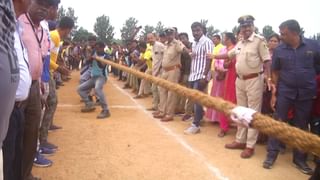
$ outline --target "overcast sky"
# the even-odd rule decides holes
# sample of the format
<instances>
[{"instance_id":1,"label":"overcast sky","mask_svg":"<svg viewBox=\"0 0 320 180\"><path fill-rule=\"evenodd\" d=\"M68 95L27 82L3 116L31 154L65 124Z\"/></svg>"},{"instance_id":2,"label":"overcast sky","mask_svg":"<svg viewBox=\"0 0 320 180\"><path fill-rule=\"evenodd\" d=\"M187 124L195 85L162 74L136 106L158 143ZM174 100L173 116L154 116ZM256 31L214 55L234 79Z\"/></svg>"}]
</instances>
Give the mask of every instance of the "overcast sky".
<instances>
[{"instance_id":1,"label":"overcast sky","mask_svg":"<svg viewBox=\"0 0 320 180\"><path fill-rule=\"evenodd\" d=\"M139 21L139 25L151 25L155 26L159 20L166 26L173 26L178 27L179 32L186 32L191 35L190 25L195 21L200 21L200 19L205 19L209 20L208 25L212 25L221 31L231 31L234 26L238 25L237 20L239 16L249 14L255 17L255 24L261 31L264 25L272 25L274 31L278 32L278 27L281 22L290 19L296 19L304 29L307 37L316 33L320 32L320 0L230 0L192 0L188 1L176 0L161 0L157 1L147 0L91 0L87 1L73 0L61 0L61 4L65 8L70 7L74 8L76 16L78 16L78 25L83 27L92 32L93 32L93 26L97 17L104 14L110 17L111 25L115 26L115 37L120 38L120 30L128 17L134 17Z\"/></svg>"}]
</instances>

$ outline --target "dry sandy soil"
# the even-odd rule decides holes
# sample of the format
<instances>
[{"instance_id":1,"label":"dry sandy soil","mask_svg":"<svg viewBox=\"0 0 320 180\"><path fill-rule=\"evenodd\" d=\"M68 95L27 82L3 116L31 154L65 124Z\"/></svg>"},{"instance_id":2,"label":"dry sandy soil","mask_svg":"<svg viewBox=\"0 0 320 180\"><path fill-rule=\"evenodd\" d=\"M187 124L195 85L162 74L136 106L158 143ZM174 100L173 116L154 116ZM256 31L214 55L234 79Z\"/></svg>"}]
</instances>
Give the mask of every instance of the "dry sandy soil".
<instances>
[{"instance_id":1,"label":"dry sandy soil","mask_svg":"<svg viewBox=\"0 0 320 180\"><path fill-rule=\"evenodd\" d=\"M167 123L163 123L151 117L151 112L144 110L151 105L151 98L135 100L131 91L122 89L123 84L111 76L104 88L111 113L111 118L103 120L95 119L100 110L98 106L95 112L85 114L80 112L82 104L76 91L79 77L78 73L73 73L71 80L58 90L59 98L59 105L54 120L55 124L63 126L62 130L50 133L49 140L60 147L54 156L48 157L54 162L53 166L46 168L34 168L33 173L45 180L163 180L204 180L215 179L222 180L226 179L237 180L304 180L309 178L293 167L290 150L279 157L272 170L262 169L262 163L265 157L266 147L262 145L257 145L255 157L244 160L240 158L240 151L225 150L224 144L232 141L236 131L233 128L225 138L218 138L219 126L215 124L204 122L200 134L194 135L183 135L183 130L189 126L190 122L182 122L180 117L176 117L174 121Z\"/></svg>"}]
</instances>

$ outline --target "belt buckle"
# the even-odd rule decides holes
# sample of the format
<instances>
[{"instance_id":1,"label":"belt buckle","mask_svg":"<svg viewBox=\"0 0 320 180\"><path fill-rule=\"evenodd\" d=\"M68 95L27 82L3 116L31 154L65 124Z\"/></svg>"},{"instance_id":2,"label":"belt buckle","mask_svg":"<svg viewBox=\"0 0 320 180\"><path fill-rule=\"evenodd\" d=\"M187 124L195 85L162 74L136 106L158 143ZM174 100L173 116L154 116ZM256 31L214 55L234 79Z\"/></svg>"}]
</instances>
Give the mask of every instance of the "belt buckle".
<instances>
[{"instance_id":1,"label":"belt buckle","mask_svg":"<svg viewBox=\"0 0 320 180\"><path fill-rule=\"evenodd\" d=\"M173 70L174 70L178 68L178 65L174 65Z\"/></svg>"}]
</instances>

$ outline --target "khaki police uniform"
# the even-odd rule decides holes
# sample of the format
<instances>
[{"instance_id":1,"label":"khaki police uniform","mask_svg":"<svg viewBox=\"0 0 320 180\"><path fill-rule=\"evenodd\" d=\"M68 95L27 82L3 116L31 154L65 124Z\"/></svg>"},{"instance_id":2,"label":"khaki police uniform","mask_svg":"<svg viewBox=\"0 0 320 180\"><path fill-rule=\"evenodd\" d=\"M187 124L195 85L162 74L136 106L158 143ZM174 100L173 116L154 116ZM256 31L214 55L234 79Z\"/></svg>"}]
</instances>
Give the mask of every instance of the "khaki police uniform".
<instances>
[{"instance_id":1,"label":"khaki police uniform","mask_svg":"<svg viewBox=\"0 0 320 180\"><path fill-rule=\"evenodd\" d=\"M264 37L263 37L254 33L246 40L242 40L238 42L234 49L228 52L228 56L232 57L236 56L236 71L237 75L236 84L236 89L237 105L251 108L259 112L261 111L263 92L263 85L264 81L263 74L263 63L271 59ZM251 128L245 128L239 126L236 136L236 142L241 143L246 143L248 148L254 148L257 140L258 134L258 130Z\"/></svg>"},{"instance_id":2,"label":"khaki police uniform","mask_svg":"<svg viewBox=\"0 0 320 180\"><path fill-rule=\"evenodd\" d=\"M184 46L182 42L175 39L173 41L166 45L166 46L164 50L163 59L161 66L162 69L161 78L167 80L171 82L178 83L180 76L181 59L181 55L185 46ZM177 103L177 95L173 92L167 90L163 88L159 87L160 95L160 99L159 110L161 114L173 117L175 112L175 108Z\"/></svg>"},{"instance_id":3,"label":"khaki police uniform","mask_svg":"<svg viewBox=\"0 0 320 180\"><path fill-rule=\"evenodd\" d=\"M161 43L157 41L156 41L153 46L152 51L152 75L156 77L160 77L161 73L161 65L162 63L164 50L165 46ZM152 89L153 100L152 105L153 103L153 109L158 110L160 100L159 89L157 85L153 83L152 86L151 91Z\"/></svg>"}]
</instances>

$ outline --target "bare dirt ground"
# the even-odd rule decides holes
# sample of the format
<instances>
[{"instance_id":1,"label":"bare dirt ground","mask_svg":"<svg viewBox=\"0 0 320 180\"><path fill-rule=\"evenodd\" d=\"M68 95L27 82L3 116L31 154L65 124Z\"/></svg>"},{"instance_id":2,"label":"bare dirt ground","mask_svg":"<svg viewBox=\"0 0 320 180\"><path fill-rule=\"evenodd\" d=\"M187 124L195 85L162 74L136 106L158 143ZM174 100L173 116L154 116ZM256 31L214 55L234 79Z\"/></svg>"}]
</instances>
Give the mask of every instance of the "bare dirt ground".
<instances>
[{"instance_id":1,"label":"bare dirt ground","mask_svg":"<svg viewBox=\"0 0 320 180\"><path fill-rule=\"evenodd\" d=\"M292 166L292 155L289 151L279 157L272 170L263 170L262 165L266 152L266 146L257 145L255 156L250 159L244 160L240 158L240 151L225 150L224 144L232 141L236 131L233 128L225 138L218 138L219 127L208 122L204 122L200 134L194 135L184 135L183 130L189 126L190 122L182 122L180 117L176 117L174 122L164 123L151 117L151 113L144 110L151 105L151 98L135 100L131 91L122 89L123 84L111 76L104 89L110 107L111 117L104 120L99 120L95 118L100 111L98 106L95 112L86 114L79 112L82 104L76 91L79 77L78 73L73 73L72 80L58 90L59 98L59 105L54 120L55 124L63 126L62 130L50 133L49 140L60 147L54 156L48 157L54 162L53 166L46 168L34 168L33 173L45 180L166 180L203 180L216 179L221 180L225 179L238 180L304 180L309 178Z\"/></svg>"}]
</instances>

